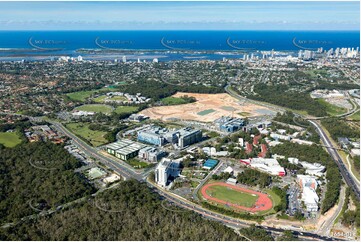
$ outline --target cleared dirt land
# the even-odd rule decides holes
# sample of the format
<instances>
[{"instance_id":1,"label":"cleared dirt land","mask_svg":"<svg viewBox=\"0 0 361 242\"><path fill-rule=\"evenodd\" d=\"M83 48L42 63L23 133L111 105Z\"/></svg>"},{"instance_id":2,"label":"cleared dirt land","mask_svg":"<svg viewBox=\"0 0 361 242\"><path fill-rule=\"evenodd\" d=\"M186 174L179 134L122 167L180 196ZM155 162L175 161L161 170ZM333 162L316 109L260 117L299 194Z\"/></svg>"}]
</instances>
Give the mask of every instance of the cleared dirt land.
<instances>
[{"instance_id":1,"label":"cleared dirt land","mask_svg":"<svg viewBox=\"0 0 361 242\"><path fill-rule=\"evenodd\" d=\"M265 107L246 102L241 102L225 93L217 94L209 94L187 93L179 92L172 96L175 97L180 97L186 95L197 98L197 102L180 105L165 106L149 108L142 111L141 114L148 116L152 119L159 119L164 121L171 120L175 118L177 119L192 120L206 122L212 122L216 119L222 116L231 116L233 112L233 117L245 117L244 114L250 117L255 116L263 115L271 111Z\"/></svg>"}]
</instances>

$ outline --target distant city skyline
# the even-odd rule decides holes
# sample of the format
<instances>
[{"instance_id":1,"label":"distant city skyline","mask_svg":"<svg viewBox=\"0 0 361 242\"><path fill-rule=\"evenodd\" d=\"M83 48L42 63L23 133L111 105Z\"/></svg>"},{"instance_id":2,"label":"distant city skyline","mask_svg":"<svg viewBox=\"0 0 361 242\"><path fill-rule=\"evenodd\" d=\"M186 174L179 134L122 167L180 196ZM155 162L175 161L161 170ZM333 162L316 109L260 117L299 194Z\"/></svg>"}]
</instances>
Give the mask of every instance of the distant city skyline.
<instances>
[{"instance_id":1,"label":"distant city skyline","mask_svg":"<svg viewBox=\"0 0 361 242\"><path fill-rule=\"evenodd\" d=\"M360 30L360 4L357 0L351 2L0 2L0 30L126 30L229 30Z\"/></svg>"}]
</instances>

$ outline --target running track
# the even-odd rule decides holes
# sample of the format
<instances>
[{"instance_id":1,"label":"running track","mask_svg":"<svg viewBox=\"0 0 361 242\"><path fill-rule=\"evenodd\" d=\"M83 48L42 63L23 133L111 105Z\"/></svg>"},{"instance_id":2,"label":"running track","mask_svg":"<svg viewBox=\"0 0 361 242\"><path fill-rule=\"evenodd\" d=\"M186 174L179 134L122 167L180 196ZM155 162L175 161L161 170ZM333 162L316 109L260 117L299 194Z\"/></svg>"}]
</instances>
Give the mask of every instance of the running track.
<instances>
[{"instance_id":1,"label":"running track","mask_svg":"<svg viewBox=\"0 0 361 242\"><path fill-rule=\"evenodd\" d=\"M238 209L245 210L251 212L264 211L268 210L272 208L272 202L271 200L266 194L254 191L240 187L233 185L221 182L215 182L217 183L212 183L204 185L201 190L202 195L205 199L213 201L222 204L226 205L227 204ZM216 198L212 197L206 193L207 189L215 185L228 187L234 190L240 191L246 193L254 194L258 195L258 198L253 207L248 207L242 206L235 204L229 203L226 201Z\"/></svg>"}]
</instances>

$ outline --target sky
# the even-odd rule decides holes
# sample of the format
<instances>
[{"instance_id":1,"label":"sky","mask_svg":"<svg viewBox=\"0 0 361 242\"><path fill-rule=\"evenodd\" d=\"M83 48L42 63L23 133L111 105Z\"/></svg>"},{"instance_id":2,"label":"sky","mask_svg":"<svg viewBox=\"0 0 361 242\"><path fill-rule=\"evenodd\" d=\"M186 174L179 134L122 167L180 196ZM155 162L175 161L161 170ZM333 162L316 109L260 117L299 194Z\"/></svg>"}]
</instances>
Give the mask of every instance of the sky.
<instances>
[{"instance_id":1,"label":"sky","mask_svg":"<svg viewBox=\"0 0 361 242\"><path fill-rule=\"evenodd\" d=\"M261 2L256 2L0 2L0 30L166 30L290 30L360 30L360 5L359 1L346 2Z\"/></svg>"}]
</instances>

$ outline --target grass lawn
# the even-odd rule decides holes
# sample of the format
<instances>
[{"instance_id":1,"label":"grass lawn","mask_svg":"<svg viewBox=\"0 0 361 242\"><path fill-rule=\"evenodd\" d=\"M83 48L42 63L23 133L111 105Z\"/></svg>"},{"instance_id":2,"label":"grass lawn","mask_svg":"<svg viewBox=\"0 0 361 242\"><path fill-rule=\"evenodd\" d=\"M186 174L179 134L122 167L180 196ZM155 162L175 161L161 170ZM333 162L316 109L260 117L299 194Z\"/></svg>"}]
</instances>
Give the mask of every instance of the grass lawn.
<instances>
[{"instance_id":1,"label":"grass lawn","mask_svg":"<svg viewBox=\"0 0 361 242\"><path fill-rule=\"evenodd\" d=\"M87 123L68 123L70 124L66 124L66 127L72 132L76 135L81 137L87 140L94 146L99 146L109 142L104 138L104 135L107 133L103 131L94 131L89 129L89 124Z\"/></svg>"},{"instance_id":2,"label":"grass lawn","mask_svg":"<svg viewBox=\"0 0 361 242\"><path fill-rule=\"evenodd\" d=\"M111 106L98 104L86 104L88 105L84 105L74 108L77 110L92 112L95 112L99 113L99 112L107 114L111 113L113 109Z\"/></svg>"},{"instance_id":3,"label":"grass lawn","mask_svg":"<svg viewBox=\"0 0 361 242\"><path fill-rule=\"evenodd\" d=\"M323 99L317 99L318 102L326 108L326 111L329 115L334 116L342 114L347 112L347 109L345 108L339 107L335 105L329 103Z\"/></svg>"},{"instance_id":4,"label":"grass lawn","mask_svg":"<svg viewBox=\"0 0 361 242\"><path fill-rule=\"evenodd\" d=\"M0 132L0 144L2 144L6 147L14 147L22 142L22 140L21 140L16 132Z\"/></svg>"},{"instance_id":5,"label":"grass lawn","mask_svg":"<svg viewBox=\"0 0 361 242\"><path fill-rule=\"evenodd\" d=\"M347 118L348 119L356 121L360 121L360 111L357 112Z\"/></svg>"},{"instance_id":6,"label":"grass lawn","mask_svg":"<svg viewBox=\"0 0 361 242\"><path fill-rule=\"evenodd\" d=\"M71 93L66 94L70 99L74 101L78 101L83 102L93 94L97 91L95 90L91 90L93 91L82 91Z\"/></svg>"},{"instance_id":7,"label":"grass lawn","mask_svg":"<svg viewBox=\"0 0 361 242\"><path fill-rule=\"evenodd\" d=\"M66 94L71 100L76 101L84 102L85 100L95 93L100 92L112 91L112 88L100 88L102 89L98 89L86 91L82 91L70 93Z\"/></svg>"},{"instance_id":8,"label":"grass lawn","mask_svg":"<svg viewBox=\"0 0 361 242\"><path fill-rule=\"evenodd\" d=\"M354 164L354 162L351 156L349 156L349 159L351 167L351 171L358 180L360 180L360 174L359 170L357 170ZM338 151L343 161L344 160L345 162L345 166L348 168L350 168L349 164L348 166L347 158L347 154L343 151Z\"/></svg>"},{"instance_id":9,"label":"grass lawn","mask_svg":"<svg viewBox=\"0 0 361 242\"><path fill-rule=\"evenodd\" d=\"M119 114L124 113L132 113L137 111L138 109L138 107L134 106L118 106L115 110L115 112Z\"/></svg>"},{"instance_id":10,"label":"grass lawn","mask_svg":"<svg viewBox=\"0 0 361 242\"><path fill-rule=\"evenodd\" d=\"M213 112L215 112L215 110L213 109L206 109L208 110L204 110L197 113L198 115L203 116L204 116Z\"/></svg>"},{"instance_id":11,"label":"grass lawn","mask_svg":"<svg viewBox=\"0 0 361 242\"><path fill-rule=\"evenodd\" d=\"M125 162L132 166L134 167L132 168L140 169L147 168L153 165L151 164L146 162L140 161L136 159L129 159L131 160L128 160Z\"/></svg>"},{"instance_id":12,"label":"grass lawn","mask_svg":"<svg viewBox=\"0 0 361 242\"><path fill-rule=\"evenodd\" d=\"M178 97L167 97L165 98L164 98L160 101L165 105L176 105L185 104L188 102L186 101L182 98Z\"/></svg>"},{"instance_id":13,"label":"grass lawn","mask_svg":"<svg viewBox=\"0 0 361 242\"><path fill-rule=\"evenodd\" d=\"M270 213L275 213L274 207L280 204L281 200L281 198L277 195L270 189L267 189L263 191L264 193L268 194L272 201L273 207L271 210L266 211L262 211L257 214L262 215Z\"/></svg>"},{"instance_id":14,"label":"grass lawn","mask_svg":"<svg viewBox=\"0 0 361 242\"><path fill-rule=\"evenodd\" d=\"M259 196L234 190L227 187L214 185L216 186L211 187L206 191L208 195L211 195L212 197L220 199L231 203L236 204L247 207L252 207L257 200Z\"/></svg>"}]
</instances>

